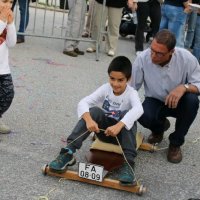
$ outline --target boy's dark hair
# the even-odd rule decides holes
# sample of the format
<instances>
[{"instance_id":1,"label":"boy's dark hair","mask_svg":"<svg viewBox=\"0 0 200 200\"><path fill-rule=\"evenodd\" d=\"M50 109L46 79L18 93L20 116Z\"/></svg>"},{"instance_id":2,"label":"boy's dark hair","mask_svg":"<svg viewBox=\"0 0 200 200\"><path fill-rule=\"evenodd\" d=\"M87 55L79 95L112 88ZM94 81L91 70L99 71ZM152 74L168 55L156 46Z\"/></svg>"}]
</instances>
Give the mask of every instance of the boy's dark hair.
<instances>
[{"instance_id":1,"label":"boy's dark hair","mask_svg":"<svg viewBox=\"0 0 200 200\"><path fill-rule=\"evenodd\" d=\"M130 61L127 57L123 56L118 56L114 58L111 62L108 68L108 74L109 74L113 71L115 71L123 73L127 79L128 81L131 77L132 69L132 65Z\"/></svg>"},{"instance_id":2,"label":"boy's dark hair","mask_svg":"<svg viewBox=\"0 0 200 200\"><path fill-rule=\"evenodd\" d=\"M169 51L175 48L176 42L176 38L174 34L168 30L166 29L164 29L160 31L155 35L154 39L155 39L157 43L165 45L168 49Z\"/></svg>"}]
</instances>

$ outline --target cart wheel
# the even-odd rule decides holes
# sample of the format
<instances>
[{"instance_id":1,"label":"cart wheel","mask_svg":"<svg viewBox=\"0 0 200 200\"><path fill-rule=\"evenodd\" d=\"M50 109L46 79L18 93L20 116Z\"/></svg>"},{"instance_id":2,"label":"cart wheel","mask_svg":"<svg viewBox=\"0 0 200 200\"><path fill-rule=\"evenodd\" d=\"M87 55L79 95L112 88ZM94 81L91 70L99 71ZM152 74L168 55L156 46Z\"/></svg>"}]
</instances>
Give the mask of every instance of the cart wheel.
<instances>
[{"instance_id":1,"label":"cart wheel","mask_svg":"<svg viewBox=\"0 0 200 200\"><path fill-rule=\"evenodd\" d=\"M144 192L145 194L147 190L146 187L145 187L142 185L141 185L137 194L137 195L142 196Z\"/></svg>"},{"instance_id":2,"label":"cart wheel","mask_svg":"<svg viewBox=\"0 0 200 200\"><path fill-rule=\"evenodd\" d=\"M47 175L47 170L48 164L44 164L46 165L42 166L41 171L42 169L42 174L45 175Z\"/></svg>"}]
</instances>

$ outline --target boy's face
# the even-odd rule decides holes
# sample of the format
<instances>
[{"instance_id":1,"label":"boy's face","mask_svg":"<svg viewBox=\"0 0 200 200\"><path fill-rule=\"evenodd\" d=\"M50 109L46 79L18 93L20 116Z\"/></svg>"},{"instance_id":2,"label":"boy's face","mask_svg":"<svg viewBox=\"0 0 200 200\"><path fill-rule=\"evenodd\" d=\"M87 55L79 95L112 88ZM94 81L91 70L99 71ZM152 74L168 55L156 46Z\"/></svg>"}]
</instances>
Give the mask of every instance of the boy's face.
<instances>
[{"instance_id":1,"label":"boy's face","mask_svg":"<svg viewBox=\"0 0 200 200\"><path fill-rule=\"evenodd\" d=\"M109 81L112 88L113 89L113 93L116 95L120 95L125 91L127 84L128 81L125 75L121 72L116 71L112 71L109 75Z\"/></svg>"}]
</instances>

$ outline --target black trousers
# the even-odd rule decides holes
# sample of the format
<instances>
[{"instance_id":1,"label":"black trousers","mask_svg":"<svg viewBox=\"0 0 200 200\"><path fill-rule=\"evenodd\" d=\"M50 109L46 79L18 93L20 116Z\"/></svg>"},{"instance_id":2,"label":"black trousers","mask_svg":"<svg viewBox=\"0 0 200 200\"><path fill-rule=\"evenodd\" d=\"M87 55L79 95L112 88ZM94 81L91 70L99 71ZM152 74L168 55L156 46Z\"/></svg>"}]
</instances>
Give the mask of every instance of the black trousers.
<instances>
[{"instance_id":1,"label":"black trousers","mask_svg":"<svg viewBox=\"0 0 200 200\"><path fill-rule=\"evenodd\" d=\"M137 128L135 123L133 127L129 130L125 128L123 128L119 134L118 133L117 137L125 155L129 163L133 163L135 158L137 154L136 149L136 134ZM78 122L70 135L67 139L68 147L69 148L75 153L76 149L80 149L84 140L91 134L88 132L81 137L79 139L78 137L87 130L85 121L82 119L78 121ZM100 129L105 129L110 126L114 125L118 122L114 119L110 118L106 116L103 110L97 107L94 107L90 109L90 113L93 120L96 121ZM118 144L116 139L115 137L107 136L105 134L102 130L101 132L96 134L99 140L100 140L107 143ZM72 142L73 141L74 141L72 144L68 144ZM75 139L78 138L77 140Z\"/></svg>"},{"instance_id":2,"label":"black trousers","mask_svg":"<svg viewBox=\"0 0 200 200\"><path fill-rule=\"evenodd\" d=\"M147 18L150 17L151 21L151 26L152 30L151 33L153 37L157 32L158 32L160 24L161 16L161 10L160 3L156 0L150 0L147 2L138 2L138 6L137 13L138 22L135 37L135 51L143 51L144 33L147 21Z\"/></svg>"},{"instance_id":3,"label":"black trousers","mask_svg":"<svg viewBox=\"0 0 200 200\"><path fill-rule=\"evenodd\" d=\"M199 106L199 102L198 95L196 94L190 93L186 93L180 100L176 109L169 108L161 101L157 99L149 97L146 97L143 103L144 113L140 118L138 121L144 127L149 129L156 134L161 134L164 130L164 124L166 117L172 117L176 118L175 129L169 136L169 140L172 145L176 146L180 146L184 144L186 134L187 134L189 129L193 122L196 117L198 110Z\"/></svg>"},{"instance_id":4,"label":"black trousers","mask_svg":"<svg viewBox=\"0 0 200 200\"><path fill-rule=\"evenodd\" d=\"M2 114L7 111L11 104L14 97L14 88L12 80L12 78L11 74L8 74L4 75L0 75L0 117L2 117Z\"/></svg>"}]
</instances>

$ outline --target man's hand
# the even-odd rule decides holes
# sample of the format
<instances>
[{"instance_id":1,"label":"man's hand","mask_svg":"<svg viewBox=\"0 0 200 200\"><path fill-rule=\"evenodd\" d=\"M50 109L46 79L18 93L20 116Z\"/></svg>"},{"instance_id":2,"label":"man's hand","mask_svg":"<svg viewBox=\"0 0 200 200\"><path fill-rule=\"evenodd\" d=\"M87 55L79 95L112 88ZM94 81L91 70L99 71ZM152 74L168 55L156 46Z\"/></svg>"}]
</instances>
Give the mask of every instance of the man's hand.
<instances>
[{"instance_id":1,"label":"man's hand","mask_svg":"<svg viewBox=\"0 0 200 200\"><path fill-rule=\"evenodd\" d=\"M165 105L166 105L170 108L176 108L181 97L185 94L186 90L187 89L183 86L185 85L180 85L178 86L169 93L169 96L168 94L165 100Z\"/></svg>"},{"instance_id":2,"label":"man's hand","mask_svg":"<svg viewBox=\"0 0 200 200\"><path fill-rule=\"evenodd\" d=\"M118 135L119 134L121 130L125 125L124 123L120 121L121 122L119 122L116 124L107 128L105 131L106 136L110 136L114 137Z\"/></svg>"}]
</instances>

